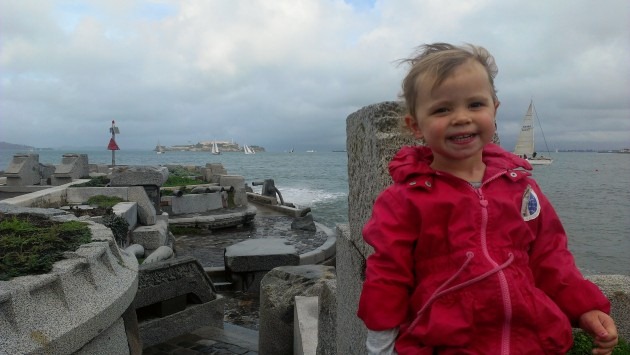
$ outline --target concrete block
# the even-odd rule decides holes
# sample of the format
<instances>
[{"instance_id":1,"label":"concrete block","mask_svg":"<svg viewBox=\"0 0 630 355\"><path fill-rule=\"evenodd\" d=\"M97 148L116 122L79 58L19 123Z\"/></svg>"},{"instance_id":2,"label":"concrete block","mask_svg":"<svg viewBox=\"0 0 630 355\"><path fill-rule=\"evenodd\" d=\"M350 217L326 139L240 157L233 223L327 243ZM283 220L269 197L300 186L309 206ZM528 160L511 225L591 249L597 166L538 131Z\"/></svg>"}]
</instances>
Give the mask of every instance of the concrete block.
<instances>
[{"instance_id":1,"label":"concrete block","mask_svg":"<svg viewBox=\"0 0 630 355\"><path fill-rule=\"evenodd\" d=\"M39 154L15 154L4 174L7 178L6 182L8 186L22 186L39 184L41 179L39 168Z\"/></svg>"},{"instance_id":2,"label":"concrete block","mask_svg":"<svg viewBox=\"0 0 630 355\"><path fill-rule=\"evenodd\" d=\"M351 229L346 225L338 225L336 265L337 269L337 281L340 285L344 285L337 290L337 325L336 348L338 354L366 354L365 343L367 333L367 329L363 323L357 316L358 302L362 289L362 284L364 279L365 265L365 259L363 255L358 252L349 235Z\"/></svg>"},{"instance_id":3,"label":"concrete block","mask_svg":"<svg viewBox=\"0 0 630 355\"><path fill-rule=\"evenodd\" d=\"M236 207L243 206L247 206L247 193L246 193L244 177L236 175L221 175L218 183L222 186L231 186L234 188L233 195L234 203Z\"/></svg>"},{"instance_id":4,"label":"concrete block","mask_svg":"<svg viewBox=\"0 0 630 355\"><path fill-rule=\"evenodd\" d=\"M140 226L131 232L131 242L133 243L142 245L145 250L154 250L167 244L168 236L168 224L163 220L159 220L151 226Z\"/></svg>"},{"instance_id":5,"label":"concrete block","mask_svg":"<svg viewBox=\"0 0 630 355\"><path fill-rule=\"evenodd\" d=\"M337 333L336 334L337 316L337 295L336 291L337 285L337 281L335 277L323 283L323 287L319 296L318 332L318 338L316 355L337 355L336 341Z\"/></svg>"},{"instance_id":6,"label":"concrete block","mask_svg":"<svg viewBox=\"0 0 630 355\"><path fill-rule=\"evenodd\" d=\"M215 193L190 194L177 197L171 197L170 200L171 209L170 210L173 215L193 213L202 213L214 210L223 209L223 201L221 192Z\"/></svg>"},{"instance_id":7,"label":"concrete block","mask_svg":"<svg viewBox=\"0 0 630 355\"><path fill-rule=\"evenodd\" d=\"M27 194L14 197L3 200L2 202L16 206L38 208L42 207L46 208L54 206L56 207L60 207L66 204L66 194L68 186L88 181L79 179L65 185L55 186L32 192Z\"/></svg>"},{"instance_id":8,"label":"concrete block","mask_svg":"<svg viewBox=\"0 0 630 355\"><path fill-rule=\"evenodd\" d=\"M125 186L162 186L167 179L169 174L167 167L153 166L121 166L119 167L114 167L111 174L110 183L112 187Z\"/></svg>"},{"instance_id":9,"label":"concrete block","mask_svg":"<svg viewBox=\"0 0 630 355\"><path fill-rule=\"evenodd\" d=\"M138 210L136 202L121 202L115 205L114 205L112 209L114 214L125 219L129 225L128 230L134 230L138 222Z\"/></svg>"},{"instance_id":10,"label":"concrete block","mask_svg":"<svg viewBox=\"0 0 630 355\"><path fill-rule=\"evenodd\" d=\"M226 170L221 163L208 163L204 172L203 171L204 180L210 182L215 183L219 183L221 174L222 175L226 175L228 174Z\"/></svg>"},{"instance_id":11,"label":"concrete block","mask_svg":"<svg viewBox=\"0 0 630 355\"><path fill-rule=\"evenodd\" d=\"M88 154L78 154L70 153L63 155L61 164L57 165L54 172L51 177L51 185L57 186L72 182L73 180L85 178L89 176L89 171Z\"/></svg>"},{"instance_id":12,"label":"concrete block","mask_svg":"<svg viewBox=\"0 0 630 355\"><path fill-rule=\"evenodd\" d=\"M100 195L110 196L114 197L118 197L128 202L128 187L69 187L66 192L66 202L69 204L83 204L87 203L88 199L95 196Z\"/></svg>"},{"instance_id":13,"label":"concrete block","mask_svg":"<svg viewBox=\"0 0 630 355\"><path fill-rule=\"evenodd\" d=\"M249 239L235 244L226 248L224 256L226 268L233 272L244 272L267 271L279 266L299 265L299 257L294 246L288 243L286 239L280 238L263 238L259 239Z\"/></svg>"},{"instance_id":14,"label":"concrete block","mask_svg":"<svg viewBox=\"0 0 630 355\"><path fill-rule=\"evenodd\" d=\"M217 295L213 284L197 260L191 257L182 257L145 265L141 265L137 296L134 300L139 323L140 334L145 348L176 336L187 333L205 326L223 328L224 299ZM164 304L181 301L185 303L184 307L176 307L175 312L165 311Z\"/></svg>"},{"instance_id":15,"label":"concrete block","mask_svg":"<svg viewBox=\"0 0 630 355\"><path fill-rule=\"evenodd\" d=\"M216 299L205 303L187 305L185 310L163 317L144 321L139 324L139 328L143 346L144 348L161 343L168 339L184 334L189 333L206 326L219 327L223 326L223 316L225 305L225 297L218 295Z\"/></svg>"},{"instance_id":16,"label":"concrete block","mask_svg":"<svg viewBox=\"0 0 630 355\"><path fill-rule=\"evenodd\" d=\"M149 198L142 186L132 186L128 188L128 200L132 201L137 203L138 213L138 219L139 223L143 225L148 226L152 225L156 223L156 210L152 202Z\"/></svg>"},{"instance_id":17,"label":"concrete block","mask_svg":"<svg viewBox=\"0 0 630 355\"><path fill-rule=\"evenodd\" d=\"M294 321L294 355L315 355L318 341L318 296L312 296L308 297L304 296L295 296Z\"/></svg>"},{"instance_id":18,"label":"concrete block","mask_svg":"<svg viewBox=\"0 0 630 355\"><path fill-rule=\"evenodd\" d=\"M294 335L294 318L295 296L318 296L321 292L323 283L335 277L335 267L319 265L306 265L304 266L287 266L275 268L267 273L261 282L260 303L259 342L259 355L289 354L293 353Z\"/></svg>"}]
</instances>

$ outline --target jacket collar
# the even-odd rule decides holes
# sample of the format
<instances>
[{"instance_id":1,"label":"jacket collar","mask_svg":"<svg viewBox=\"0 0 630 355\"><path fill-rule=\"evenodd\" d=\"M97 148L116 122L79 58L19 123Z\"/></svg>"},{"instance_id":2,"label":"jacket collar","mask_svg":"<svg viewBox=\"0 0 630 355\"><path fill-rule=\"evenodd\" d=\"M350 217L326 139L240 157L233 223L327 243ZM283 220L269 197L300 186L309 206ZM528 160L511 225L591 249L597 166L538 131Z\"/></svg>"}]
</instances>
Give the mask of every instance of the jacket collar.
<instances>
[{"instance_id":1,"label":"jacket collar","mask_svg":"<svg viewBox=\"0 0 630 355\"><path fill-rule=\"evenodd\" d=\"M406 181L412 177L426 175L435 175L436 171L429 166L433 160L433 153L427 146L403 146L393 158L389 165L389 172L394 182L401 183ZM500 172L522 168L528 170L532 170L532 166L524 159L512 153L506 151L497 145L489 143L483 148L483 160L487 168L486 176L493 175Z\"/></svg>"}]
</instances>

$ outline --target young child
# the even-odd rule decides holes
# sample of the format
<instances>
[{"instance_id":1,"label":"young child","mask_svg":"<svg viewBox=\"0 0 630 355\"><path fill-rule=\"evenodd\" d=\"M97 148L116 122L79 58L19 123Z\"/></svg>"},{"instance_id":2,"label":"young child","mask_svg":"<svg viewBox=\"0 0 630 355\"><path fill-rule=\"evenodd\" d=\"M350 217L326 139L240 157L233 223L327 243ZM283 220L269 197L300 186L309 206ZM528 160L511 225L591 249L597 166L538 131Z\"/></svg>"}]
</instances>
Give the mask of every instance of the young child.
<instances>
[{"instance_id":1,"label":"young child","mask_svg":"<svg viewBox=\"0 0 630 355\"><path fill-rule=\"evenodd\" d=\"M442 43L423 46L419 55L406 61L412 66L401 86L408 111L403 121L416 138L424 140L426 146L403 147L391 161L389 168L394 184L381 193L374 205L371 218L363 229L364 240L375 249L367 261L366 277L360 299L358 314L368 328L367 346L369 354L565 354L572 345L572 326L578 326L594 336L596 347L593 354L609 354L617 342L617 329L609 314L610 304L597 286L582 277L567 246L567 237L557 214L527 170L532 168L527 161L491 143L495 130L495 117L499 103L494 85L497 69L493 58L484 48L470 45L459 47Z\"/></svg>"}]
</instances>

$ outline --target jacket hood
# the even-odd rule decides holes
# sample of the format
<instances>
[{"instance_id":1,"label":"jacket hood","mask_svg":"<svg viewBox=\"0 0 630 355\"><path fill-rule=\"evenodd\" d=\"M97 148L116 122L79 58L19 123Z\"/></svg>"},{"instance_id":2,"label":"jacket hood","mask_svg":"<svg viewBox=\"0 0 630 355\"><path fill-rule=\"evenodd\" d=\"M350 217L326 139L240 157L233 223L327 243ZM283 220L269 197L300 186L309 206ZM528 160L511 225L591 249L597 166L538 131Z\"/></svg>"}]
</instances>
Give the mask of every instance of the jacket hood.
<instances>
[{"instance_id":1,"label":"jacket hood","mask_svg":"<svg viewBox=\"0 0 630 355\"><path fill-rule=\"evenodd\" d=\"M433 174L436 172L429 166L433 160L433 154L429 147L423 146L405 146L400 149L393 158L389 165L389 172L393 180L398 183L403 182L413 176L429 174ZM493 168L499 170L508 170L520 168L528 170L532 170L530 163L516 155L507 151L495 144L490 143L485 146L483 150L483 160L487 167Z\"/></svg>"}]
</instances>

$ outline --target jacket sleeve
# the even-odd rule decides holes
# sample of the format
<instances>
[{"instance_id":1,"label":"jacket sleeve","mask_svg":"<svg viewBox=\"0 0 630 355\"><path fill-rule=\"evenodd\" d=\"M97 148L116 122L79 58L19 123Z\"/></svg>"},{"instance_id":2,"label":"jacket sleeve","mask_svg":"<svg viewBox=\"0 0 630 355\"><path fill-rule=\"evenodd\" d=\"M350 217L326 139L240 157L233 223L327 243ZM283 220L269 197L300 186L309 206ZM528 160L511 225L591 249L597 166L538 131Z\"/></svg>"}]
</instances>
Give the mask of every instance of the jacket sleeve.
<instances>
[{"instance_id":1,"label":"jacket sleeve","mask_svg":"<svg viewBox=\"0 0 630 355\"><path fill-rule=\"evenodd\" d=\"M378 197L374 205L372 216L363 228L363 236L365 241L374 248L374 253L367 258L366 275L359 303L358 315L364 322L367 328L371 330L384 330L398 327L406 320L408 313L409 300L414 284L414 268L413 251L417 237L420 223L419 216L413 213L414 209L401 197L389 188Z\"/></svg>"},{"instance_id":2,"label":"jacket sleeve","mask_svg":"<svg viewBox=\"0 0 630 355\"><path fill-rule=\"evenodd\" d=\"M585 279L575 264L574 258L568 248L567 236L558 216L551 204L543 194L538 185L534 183L535 191L538 196L541 210L539 217L529 223L535 222L536 239L530 250L530 264L537 287L543 290L566 314L573 325L577 325L579 317L584 313L591 310L600 310L606 313L610 313L610 302L595 284Z\"/></svg>"}]
</instances>

